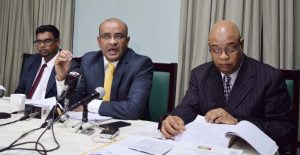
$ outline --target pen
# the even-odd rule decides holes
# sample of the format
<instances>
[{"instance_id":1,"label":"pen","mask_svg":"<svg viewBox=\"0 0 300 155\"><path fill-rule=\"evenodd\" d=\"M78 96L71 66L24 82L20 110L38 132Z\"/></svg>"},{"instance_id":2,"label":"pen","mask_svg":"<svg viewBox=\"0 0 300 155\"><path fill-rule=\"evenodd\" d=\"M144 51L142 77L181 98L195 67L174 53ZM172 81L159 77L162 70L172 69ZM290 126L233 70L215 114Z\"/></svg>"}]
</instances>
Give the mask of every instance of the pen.
<instances>
[{"instance_id":1,"label":"pen","mask_svg":"<svg viewBox=\"0 0 300 155\"><path fill-rule=\"evenodd\" d=\"M202 146L198 146L198 149L210 151L213 149L210 147Z\"/></svg>"}]
</instances>

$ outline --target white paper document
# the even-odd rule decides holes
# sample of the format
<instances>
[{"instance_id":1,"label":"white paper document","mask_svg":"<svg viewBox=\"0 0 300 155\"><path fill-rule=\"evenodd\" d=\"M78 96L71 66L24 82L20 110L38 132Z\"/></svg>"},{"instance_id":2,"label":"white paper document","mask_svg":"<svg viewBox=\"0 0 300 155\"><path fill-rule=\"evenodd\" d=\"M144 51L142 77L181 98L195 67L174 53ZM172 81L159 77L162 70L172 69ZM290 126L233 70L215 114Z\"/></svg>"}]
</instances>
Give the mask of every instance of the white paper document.
<instances>
[{"instance_id":1,"label":"white paper document","mask_svg":"<svg viewBox=\"0 0 300 155\"><path fill-rule=\"evenodd\" d=\"M99 150L97 150L89 154L90 155L100 155L98 154L105 155L137 155L154 154L161 155L159 154L164 154L174 147L173 146L173 145L167 141L163 140L156 139L148 137L138 136L131 136L126 139L120 141L114 144L110 145L109 146Z\"/></svg>"},{"instance_id":2,"label":"white paper document","mask_svg":"<svg viewBox=\"0 0 300 155\"><path fill-rule=\"evenodd\" d=\"M130 146L129 149L131 149L136 151L143 152L147 154L158 155L162 155L166 153L172 149L173 147L173 145L165 143L162 141L154 139L144 139Z\"/></svg>"},{"instance_id":3,"label":"white paper document","mask_svg":"<svg viewBox=\"0 0 300 155\"><path fill-rule=\"evenodd\" d=\"M47 107L50 109L52 109L52 107L56 105L57 102L55 97L52 97L50 98L38 100L34 100L28 99L25 100L25 104L38 105L42 106Z\"/></svg>"},{"instance_id":4,"label":"white paper document","mask_svg":"<svg viewBox=\"0 0 300 155\"><path fill-rule=\"evenodd\" d=\"M99 122L107 120L112 119L112 117L104 116L99 115L98 113L94 113L88 112L88 120L91 121L95 121ZM82 118L82 112L69 111L68 113L67 111L67 113L71 120L72 119L77 120L81 120Z\"/></svg>"},{"instance_id":5,"label":"white paper document","mask_svg":"<svg viewBox=\"0 0 300 155\"><path fill-rule=\"evenodd\" d=\"M179 142L171 151L166 154L169 155L242 155L243 151L242 150L234 149L227 148L214 146L200 145L194 143L184 142Z\"/></svg>"},{"instance_id":6,"label":"white paper document","mask_svg":"<svg viewBox=\"0 0 300 155\"><path fill-rule=\"evenodd\" d=\"M217 124L210 123L206 122L203 116L198 116L194 121L186 125L186 131L183 132L183 134L176 136L175 141L186 141L204 145L218 146L223 147L228 147L231 142L232 138L233 137L237 136L241 138L251 145L258 153L266 155L274 155L278 148L275 142L257 127L248 121L242 121L235 125ZM255 139L259 136L259 140Z\"/></svg>"}]
</instances>

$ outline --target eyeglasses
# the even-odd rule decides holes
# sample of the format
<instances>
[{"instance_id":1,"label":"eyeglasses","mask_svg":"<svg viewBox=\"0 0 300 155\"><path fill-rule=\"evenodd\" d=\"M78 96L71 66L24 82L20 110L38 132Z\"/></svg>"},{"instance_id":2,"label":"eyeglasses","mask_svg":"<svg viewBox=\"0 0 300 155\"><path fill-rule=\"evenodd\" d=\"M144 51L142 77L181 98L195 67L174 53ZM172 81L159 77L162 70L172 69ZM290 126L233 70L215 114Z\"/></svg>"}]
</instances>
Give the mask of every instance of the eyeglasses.
<instances>
[{"instance_id":1,"label":"eyeglasses","mask_svg":"<svg viewBox=\"0 0 300 155\"><path fill-rule=\"evenodd\" d=\"M224 50L227 55L234 53L241 50L241 48L239 44L236 44L232 45L227 47L226 46ZM210 52L217 55L221 55L223 50L221 49L223 48L217 47L209 47Z\"/></svg>"},{"instance_id":2,"label":"eyeglasses","mask_svg":"<svg viewBox=\"0 0 300 155\"><path fill-rule=\"evenodd\" d=\"M113 37L114 39L115 40L120 41L124 39L126 37L125 34L121 33L118 33L113 36L109 35L111 34L106 33L105 34L101 34L100 37L105 40L108 41L110 41Z\"/></svg>"},{"instance_id":3,"label":"eyeglasses","mask_svg":"<svg viewBox=\"0 0 300 155\"><path fill-rule=\"evenodd\" d=\"M58 40L56 39L47 39L43 40L35 40L34 43L36 46L41 46L42 44L46 44L44 45L48 46L52 44Z\"/></svg>"}]
</instances>

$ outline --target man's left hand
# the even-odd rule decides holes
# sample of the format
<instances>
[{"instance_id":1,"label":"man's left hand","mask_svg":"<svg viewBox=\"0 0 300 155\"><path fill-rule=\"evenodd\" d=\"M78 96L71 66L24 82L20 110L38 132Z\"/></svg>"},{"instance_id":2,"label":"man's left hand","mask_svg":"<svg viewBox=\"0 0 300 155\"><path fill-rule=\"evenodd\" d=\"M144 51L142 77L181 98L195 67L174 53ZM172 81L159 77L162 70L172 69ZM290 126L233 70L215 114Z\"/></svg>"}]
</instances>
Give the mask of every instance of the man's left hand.
<instances>
[{"instance_id":1,"label":"man's left hand","mask_svg":"<svg viewBox=\"0 0 300 155\"><path fill-rule=\"evenodd\" d=\"M209 111L205 114L205 118L207 122L214 123L222 123L232 125L234 125L238 123L238 120L222 108L215 108L217 109L213 109Z\"/></svg>"}]
</instances>

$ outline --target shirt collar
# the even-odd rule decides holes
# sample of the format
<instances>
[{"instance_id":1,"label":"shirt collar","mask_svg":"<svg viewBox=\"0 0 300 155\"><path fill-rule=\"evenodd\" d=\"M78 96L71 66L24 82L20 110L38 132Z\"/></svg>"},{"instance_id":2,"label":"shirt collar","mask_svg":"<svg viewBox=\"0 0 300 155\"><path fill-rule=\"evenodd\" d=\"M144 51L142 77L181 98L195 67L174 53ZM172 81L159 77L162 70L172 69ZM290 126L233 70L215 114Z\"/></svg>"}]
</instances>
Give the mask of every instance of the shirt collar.
<instances>
[{"instance_id":1,"label":"shirt collar","mask_svg":"<svg viewBox=\"0 0 300 155\"><path fill-rule=\"evenodd\" d=\"M239 67L234 73L228 75L231 77L230 83L232 87L234 83L238 75L238 74L243 62L243 60L242 60ZM222 80L224 78L225 74L221 72Z\"/></svg>"},{"instance_id":2,"label":"shirt collar","mask_svg":"<svg viewBox=\"0 0 300 155\"><path fill-rule=\"evenodd\" d=\"M42 59L40 67L41 66L44 64L47 64L47 67L51 68L50 67L52 68L54 65L56 59L59 53L58 51L57 53L50 61L46 63L46 61L44 59L43 57Z\"/></svg>"},{"instance_id":3,"label":"shirt collar","mask_svg":"<svg viewBox=\"0 0 300 155\"><path fill-rule=\"evenodd\" d=\"M119 60L114 62L109 62L103 54L104 66L105 69L108 63L109 63L113 64L115 68L117 67Z\"/></svg>"}]
</instances>

